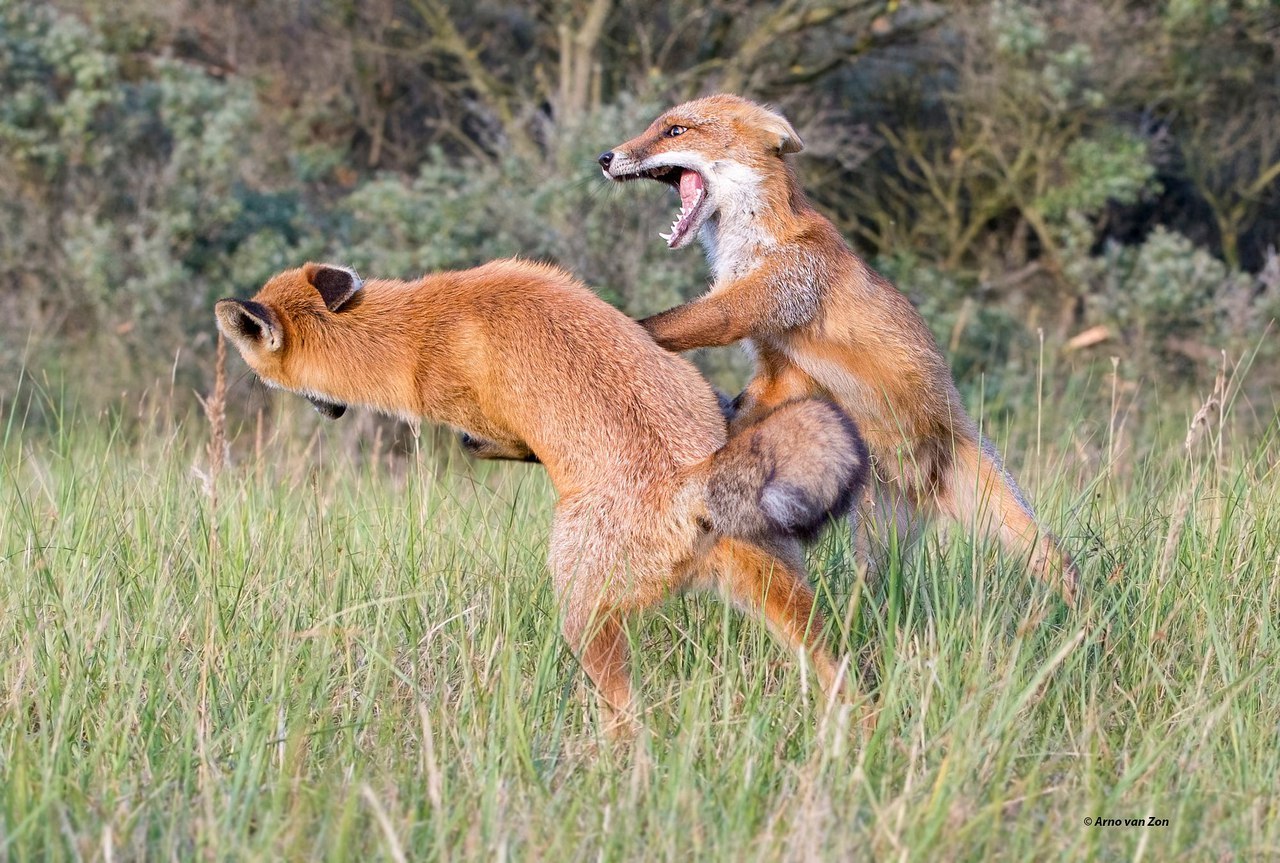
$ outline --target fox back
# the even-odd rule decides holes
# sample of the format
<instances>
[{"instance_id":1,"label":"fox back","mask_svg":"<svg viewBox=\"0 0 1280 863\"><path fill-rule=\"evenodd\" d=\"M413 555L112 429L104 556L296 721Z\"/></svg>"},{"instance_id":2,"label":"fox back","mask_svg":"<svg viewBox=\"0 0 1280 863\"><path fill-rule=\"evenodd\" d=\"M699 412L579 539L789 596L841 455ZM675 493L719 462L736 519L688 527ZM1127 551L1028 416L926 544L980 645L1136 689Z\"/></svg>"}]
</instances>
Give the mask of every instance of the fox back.
<instances>
[{"instance_id":1,"label":"fox back","mask_svg":"<svg viewBox=\"0 0 1280 863\"><path fill-rule=\"evenodd\" d=\"M846 505L867 463L856 429L834 406L815 403L781 410L744 434L736 447L726 447L726 426L715 392L689 362L658 347L638 325L558 268L516 261L500 261L472 270L434 274L415 281L363 280L345 268L313 264L277 275L251 301L223 300L216 306L219 324L254 370L270 384L305 395L326 415L337 417L347 405L362 405L394 415L445 423L514 451L525 447L544 463L562 496L601 487L648 499L660 510L676 499L688 508L689 521L706 518L719 531L739 536L802 533Z\"/></svg>"}]
</instances>

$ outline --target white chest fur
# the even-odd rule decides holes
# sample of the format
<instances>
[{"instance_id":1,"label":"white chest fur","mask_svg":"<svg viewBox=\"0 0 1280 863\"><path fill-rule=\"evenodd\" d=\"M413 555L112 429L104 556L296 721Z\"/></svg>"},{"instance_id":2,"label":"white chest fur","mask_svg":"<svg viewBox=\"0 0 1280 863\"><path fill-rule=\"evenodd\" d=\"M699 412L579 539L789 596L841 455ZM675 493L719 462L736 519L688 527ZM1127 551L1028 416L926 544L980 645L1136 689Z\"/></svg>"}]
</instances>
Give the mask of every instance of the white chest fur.
<instances>
[{"instance_id":1,"label":"white chest fur","mask_svg":"<svg viewBox=\"0 0 1280 863\"><path fill-rule=\"evenodd\" d=\"M764 255L777 244L773 236L762 228L761 218L765 204L761 192L761 177L754 170L740 163L729 161L716 161L709 167L714 179L716 214L702 225L699 235L714 277L715 287L743 277L758 267Z\"/></svg>"}]
</instances>

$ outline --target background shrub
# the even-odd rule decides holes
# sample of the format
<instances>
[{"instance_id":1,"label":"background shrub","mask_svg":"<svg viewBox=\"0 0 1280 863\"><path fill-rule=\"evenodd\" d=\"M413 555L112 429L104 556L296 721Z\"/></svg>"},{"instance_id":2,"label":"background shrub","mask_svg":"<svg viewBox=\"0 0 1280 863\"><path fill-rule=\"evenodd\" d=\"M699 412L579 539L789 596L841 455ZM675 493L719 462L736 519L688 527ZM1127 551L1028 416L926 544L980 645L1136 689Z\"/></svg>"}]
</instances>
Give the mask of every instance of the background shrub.
<instances>
[{"instance_id":1,"label":"background shrub","mask_svg":"<svg viewBox=\"0 0 1280 863\"><path fill-rule=\"evenodd\" d=\"M347 261L372 274L404 277L510 254L560 262L632 316L649 314L703 290L708 276L697 252L669 253L656 238L674 204L663 190L606 186L594 165L595 153L640 129L663 105L726 88L780 105L810 143L796 163L816 203L921 306L965 384L1031 374L1042 334L1050 355L1088 326L1108 326L1112 339L1062 358L1078 371L1114 355L1162 386L1198 384L1218 353L1261 349L1251 385L1266 389L1274 378L1274 338L1263 337L1276 312L1274 248L1280 229L1280 63L1276 62L1280 12L1270 3L1194 0L1157 6L1120 0L802 3L662 2L636 17L609 0L577 0L547 8L482 0L333 0L288 4L60 0L52 5L0 0L0 375L63 378L74 396L95 402L172 377L180 392L207 388L214 298L252 292L270 273L317 257ZM734 351L712 351L697 359L726 388L742 378L746 362ZM15 385L0 384L0 404L12 401Z\"/></svg>"}]
</instances>

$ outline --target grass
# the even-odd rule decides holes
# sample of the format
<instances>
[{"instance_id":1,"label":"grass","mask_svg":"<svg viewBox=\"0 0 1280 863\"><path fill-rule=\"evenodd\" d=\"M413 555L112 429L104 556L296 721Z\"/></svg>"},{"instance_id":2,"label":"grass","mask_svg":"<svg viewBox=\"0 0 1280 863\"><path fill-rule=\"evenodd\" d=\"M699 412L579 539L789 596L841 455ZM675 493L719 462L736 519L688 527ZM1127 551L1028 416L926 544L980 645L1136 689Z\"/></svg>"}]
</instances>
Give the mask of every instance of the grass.
<instances>
[{"instance_id":1,"label":"grass","mask_svg":"<svg viewBox=\"0 0 1280 863\"><path fill-rule=\"evenodd\" d=\"M43 423L12 410L0 428L0 859L628 859L811 860L1265 859L1280 856L1280 484L1274 428L1210 409L1189 452L1182 441L1195 406L1138 405L1120 387L1112 409L1089 415L1078 393L1061 393L993 429L1051 524L1060 525L1084 563L1088 606L1073 613L984 546L929 534L922 550L870 585L851 561L847 528L832 529L810 558L833 643L859 657L878 681L879 728L868 738L844 708L825 704L793 660L756 624L707 596L678 597L631 626L647 732L633 748L610 748L599 737L585 680L559 636L544 560L552 494L540 470L420 455L402 459L343 444L341 426L292 435L300 405L283 404L280 429L255 449L252 430L233 441L234 462L210 478L204 422L73 415L50 396ZM1086 827L1095 818L1164 818L1166 826ZM1089 381L1102 405L1114 397L1110 381Z\"/></svg>"}]
</instances>

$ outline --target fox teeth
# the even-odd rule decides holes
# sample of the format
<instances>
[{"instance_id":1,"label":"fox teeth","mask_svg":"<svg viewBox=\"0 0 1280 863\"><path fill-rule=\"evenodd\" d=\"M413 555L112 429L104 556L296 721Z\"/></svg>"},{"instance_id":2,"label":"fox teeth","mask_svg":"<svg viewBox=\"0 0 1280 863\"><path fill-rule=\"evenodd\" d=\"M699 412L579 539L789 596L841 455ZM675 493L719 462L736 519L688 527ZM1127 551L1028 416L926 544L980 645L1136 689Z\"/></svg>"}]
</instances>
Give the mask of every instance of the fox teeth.
<instances>
[{"instance_id":1,"label":"fox teeth","mask_svg":"<svg viewBox=\"0 0 1280 863\"><path fill-rule=\"evenodd\" d=\"M674 232L670 234L666 234L659 232L658 236L665 241L669 243L670 242Z\"/></svg>"}]
</instances>

